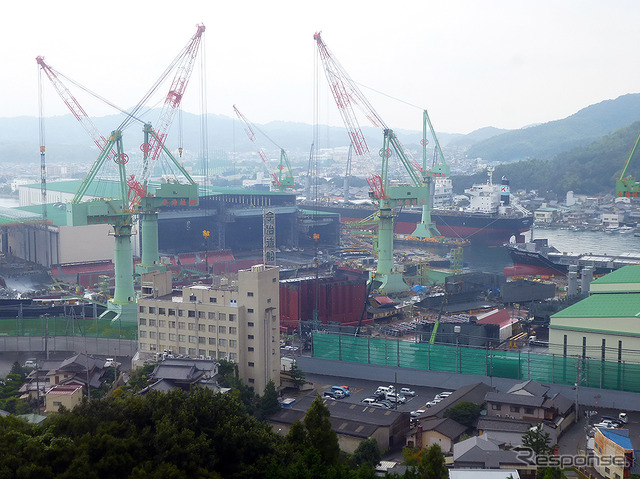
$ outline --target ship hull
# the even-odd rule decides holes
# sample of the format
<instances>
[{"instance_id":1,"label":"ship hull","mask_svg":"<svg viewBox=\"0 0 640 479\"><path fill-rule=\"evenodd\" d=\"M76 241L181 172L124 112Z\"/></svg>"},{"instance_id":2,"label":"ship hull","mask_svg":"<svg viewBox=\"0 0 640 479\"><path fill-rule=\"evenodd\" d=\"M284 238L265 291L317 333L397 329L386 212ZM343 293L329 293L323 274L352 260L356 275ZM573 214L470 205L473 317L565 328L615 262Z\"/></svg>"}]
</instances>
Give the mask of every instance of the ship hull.
<instances>
[{"instance_id":1,"label":"ship hull","mask_svg":"<svg viewBox=\"0 0 640 479\"><path fill-rule=\"evenodd\" d=\"M440 233L445 237L468 240L473 244L480 244L490 246L500 246L509 242L514 236L517 242L524 241L523 233L528 231L533 223L533 216L513 217L479 213L445 212L433 211L431 215L432 220L436 225ZM376 209L344 206L317 206L318 210L340 214L342 222L358 221L369 216L374 213ZM398 211L394 230L396 234L410 235L415 229L416 225L421 219L421 211Z\"/></svg>"},{"instance_id":2,"label":"ship hull","mask_svg":"<svg viewBox=\"0 0 640 479\"><path fill-rule=\"evenodd\" d=\"M553 276L565 276L568 271L568 266L554 263L538 251L523 251L513 247L507 247L508 251L514 266L504 268L504 274L508 276L532 276L536 275Z\"/></svg>"}]
</instances>

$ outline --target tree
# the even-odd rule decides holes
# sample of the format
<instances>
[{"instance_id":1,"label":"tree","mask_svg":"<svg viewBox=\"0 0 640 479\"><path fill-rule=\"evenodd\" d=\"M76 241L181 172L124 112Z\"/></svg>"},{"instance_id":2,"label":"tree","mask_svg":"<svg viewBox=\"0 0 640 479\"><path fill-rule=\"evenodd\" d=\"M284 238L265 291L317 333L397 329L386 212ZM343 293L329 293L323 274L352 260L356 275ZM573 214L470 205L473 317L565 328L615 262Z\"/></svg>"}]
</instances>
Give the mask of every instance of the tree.
<instances>
[{"instance_id":1,"label":"tree","mask_svg":"<svg viewBox=\"0 0 640 479\"><path fill-rule=\"evenodd\" d=\"M448 469L445 465L445 459L439 444L434 444L427 449L410 449L403 451L405 462L409 468L404 477L408 479L447 479L449 475Z\"/></svg>"},{"instance_id":2,"label":"tree","mask_svg":"<svg viewBox=\"0 0 640 479\"><path fill-rule=\"evenodd\" d=\"M330 412L317 393L316 397L311 406L307 411L304 420L304 424L306 428L310 443L314 447L318 450L323 460L328 464L336 464L340 453L337 434L331 429Z\"/></svg>"},{"instance_id":3,"label":"tree","mask_svg":"<svg viewBox=\"0 0 640 479\"><path fill-rule=\"evenodd\" d=\"M302 370L298 368L295 362L290 366L289 374L293 382L295 389L300 390L305 383L306 382L305 378L305 374Z\"/></svg>"},{"instance_id":4,"label":"tree","mask_svg":"<svg viewBox=\"0 0 640 479\"><path fill-rule=\"evenodd\" d=\"M381 454L377 442L375 438L369 438L360 443L354 452L352 458L356 465L368 464L372 467L374 467L381 461Z\"/></svg>"},{"instance_id":5,"label":"tree","mask_svg":"<svg viewBox=\"0 0 640 479\"><path fill-rule=\"evenodd\" d=\"M257 410L260 418L265 418L270 416L280 410L281 406L278 400L278 394L276 390L274 382L270 380L265 387L263 396L258 400L257 405Z\"/></svg>"},{"instance_id":6,"label":"tree","mask_svg":"<svg viewBox=\"0 0 640 479\"><path fill-rule=\"evenodd\" d=\"M527 447L534 451L537 456L549 455L552 454L552 447L550 447L550 434L542 430L542 424L538 424L535 428L530 428L522 437L522 442L523 446Z\"/></svg>"},{"instance_id":7,"label":"tree","mask_svg":"<svg viewBox=\"0 0 640 479\"><path fill-rule=\"evenodd\" d=\"M463 425L471 428L479 417L481 412L481 407L472 402L466 401L462 401L445 411L444 417L450 418Z\"/></svg>"}]
</instances>

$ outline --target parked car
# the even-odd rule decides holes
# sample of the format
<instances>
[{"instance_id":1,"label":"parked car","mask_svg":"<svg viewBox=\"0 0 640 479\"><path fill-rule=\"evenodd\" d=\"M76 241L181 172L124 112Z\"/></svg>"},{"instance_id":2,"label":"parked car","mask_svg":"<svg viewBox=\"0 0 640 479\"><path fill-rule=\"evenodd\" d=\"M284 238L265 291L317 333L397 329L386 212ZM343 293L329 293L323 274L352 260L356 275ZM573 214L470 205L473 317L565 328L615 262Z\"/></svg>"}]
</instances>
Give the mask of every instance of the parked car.
<instances>
[{"instance_id":1,"label":"parked car","mask_svg":"<svg viewBox=\"0 0 640 479\"><path fill-rule=\"evenodd\" d=\"M612 423L612 424L617 427L621 427L625 425L624 424L620 419L609 416L601 416L600 422L608 422Z\"/></svg>"},{"instance_id":2,"label":"parked car","mask_svg":"<svg viewBox=\"0 0 640 479\"><path fill-rule=\"evenodd\" d=\"M389 409L393 408L393 405L390 401L386 400L381 400L383 401L378 401L377 404L380 404Z\"/></svg>"},{"instance_id":3,"label":"parked car","mask_svg":"<svg viewBox=\"0 0 640 479\"><path fill-rule=\"evenodd\" d=\"M372 397L376 398L376 400L382 400L386 399L386 394L383 392L377 392L373 394Z\"/></svg>"},{"instance_id":4,"label":"parked car","mask_svg":"<svg viewBox=\"0 0 640 479\"><path fill-rule=\"evenodd\" d=\"M440 392L437 396L436 394L436 398L441 400L446 398L452 394L452 392L446 391L441 393Z\"/></svg>"},{"instance_id":5,"label":"parked car","mask_svg":"<svg viewBox=\"0 0 640 479\"><path fill-rule=\"evenodd\" d=\"M418 417L426 411L422 409L418 409L420 410L412 411L410 412L410 416L415 418Z\"/></svg>"},{"instance_id":6,"label":"parked car","mask_svg":"<svg viewBox=\"0 0 640 479\"><path fill-rule=\"evenodd\" d=\"M392 406L388 404L380 402L375 402L370 405L370 406L375 407L383 408L387 409L391 409Z\"/></svg>"},{"instance_id":7,"label":"parked car","mask_svg":"<svg viewBox=\"0 0 640 479\"><path fill-rule=\"evenodd\" d=\"M334 392L340 392L344 395L343 397L351 395L349 390L348 387L344 386L332 386L331 390Z\"/></svg>"},{"instance_id":8,"label":"parked car","mask_svg":"<svg viewBox=\"0 0 640 479\"><path fill-rule=\"evenodd\" d=\"M326 391L323 393L323 397L333 399L337 399L335 393L331 391Z\"/></svg>"},{"instance_id":9,"label":"parked car","mask_svg":"<svg viewBox=\"0 0 640 479\"><path fill-rule=\"evenodd\" d=\"M36 368L37 366L37 359L35 358L30 358L25 361L24 366L26 368Z\"/></svg>"},{"instance_id":10,"label":"parked car","mask_svg":"<svg viewBox=\"0 0 640 479\"><path fill-rule=\"evenodd\" d=\"M396 402L396 401L401 404L402 404L406 403L406 399L403 395L394 393L388 393L386 399L392 402Z\"/></svg>"},{"instance_id":11,"label":"parked car","mask_svg":"<svg viewBox=\"0 0 640 479\"><path fill-rule=\"evenodd\" d=\"M601 421L600 423L594 424L593 428L594 427L599 427L612 429L617 427L615 424L609 421Z\"/></svg>"},{"instance_id":12,"label":"parked car","mask_svg":"<svg viewBox=\"0 0 640 479\"><path fill-rule=\"evenodd\" d=\"M436 405L440 401L433 400L428 402L425 405L428 407L432 407Z\"/></svg>"},{"instance_id":13,"label":"parked car","mask_svg":"<svg viewBox=\"0 0 640 479\"><path fill-rule=\"evenodd\" d=\"M377 399L373 397L368 397L366 398L365 398L361 401L365 404L371 405L376 402L377 402Z\"/></svg>"},{"instance_id":14,"label":"parked car","mask_svg":"<svg viewBox=\"0 0 640 479\"><path fill-rule=\"evenodd\" d=\"M380 393L381 392L386 394L395 392L395 388L393 386L389 385L390 386L380 386L377 388L376 393Z\"/></svg>"},{"instance_id":15,"label":"parked car","mask_svg":"<svg viewBox=\"0 0 640 479\"><path fill-rule=\"evenodd\" d=\"M628 422L628 418L627 413L623 412L621 412L620 414L619 412L618 419L621 421L626 424Z\"/></svg>"},{"instance_id":16,"label":"parked car","mask_svg":"<svg viewBox=\"0 0 640 479\"><path fill-rule=\"evenodd\" d=\"M415 391L405 387L400 389L400 394L404 395L406 398L406 396L413 397L416 395Z\"/></svg>"}]
</instances>

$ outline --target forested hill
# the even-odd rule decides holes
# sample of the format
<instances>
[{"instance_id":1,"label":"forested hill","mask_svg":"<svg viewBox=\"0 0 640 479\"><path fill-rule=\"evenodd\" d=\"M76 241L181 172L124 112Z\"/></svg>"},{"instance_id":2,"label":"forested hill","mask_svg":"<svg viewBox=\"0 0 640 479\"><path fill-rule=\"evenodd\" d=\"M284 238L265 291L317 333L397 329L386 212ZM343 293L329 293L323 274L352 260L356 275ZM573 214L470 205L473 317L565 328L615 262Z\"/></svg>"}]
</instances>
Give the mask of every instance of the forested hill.
<instances>
[{"instance_id":1,"label":"forested hill","mask_svg":"<svg viewBox=\"0 0 640 479\"><path fill-rule=\"evenodd\" d=\"M603 137L597 141L556 155L552 160L530 159L497 166L493 176L497 181L503 176L509 178L512 191L520 189L537 190L541 193L553 192L562 197L570 190L578 194L601 194L606 193L615 194L615 180L620 173L636 139L640 128L640 120ZM475 183L482 183L486 181L486 172L470 176L453 177L454 191L459 192ZM640 177L640 160L638 152L630 164L628 173L636 177Z\"/></svg>"},{"instance_id":2,"label":"forested hill","mask_svg":"<svg viewBox=\"0 0 640 479\"><path fill-rule=\"evenodd\" d=\"M531 158L548 160L562 152L588 144L618 129L640 120L640 94L627 94L612 100L607 100L587 107L564 119L522 129L507 132L477 143L470 147L466 156L472 158L481 157L484 161L503 163Z\"/></svg>"}]
</instances>

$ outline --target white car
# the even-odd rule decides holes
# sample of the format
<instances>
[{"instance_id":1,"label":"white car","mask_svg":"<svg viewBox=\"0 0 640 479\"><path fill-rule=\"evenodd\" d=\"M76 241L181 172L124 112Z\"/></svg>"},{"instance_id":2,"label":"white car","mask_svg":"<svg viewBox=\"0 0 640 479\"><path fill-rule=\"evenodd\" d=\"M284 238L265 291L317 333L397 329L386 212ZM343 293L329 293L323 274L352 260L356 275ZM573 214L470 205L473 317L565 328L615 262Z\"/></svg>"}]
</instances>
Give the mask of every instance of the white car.
<instances>
[{"instance_id":1,"label":"white car","mask_svg":"<svg viewBox=\"0 0 640 479\"><path fill-rule=\"evenodd\" d=\"M617 425L609 421L603 421L599 423L593 425L593 427L599 427L611 429L617 428Z\"/></svg>"},{"instance_id":2,"label":"white car","mask_svg":"<svg viewBox=\"0 0 640 479\"><path fill-rule=\"evenodd\" d=\"M622 422L626 424L628 422L628 418L627 414L628 413L622 412L620 413L619 414L618 419Z\"/></svg>"},{"instance_id":3,"label":"white car","mask_svg":"<svg viewBox=\"0 0 640 479\"><path fill-rule=\"evenodd\" d=\"M400 389L400 394L404 395L405 396L413 397L416 395L415 391L405 387Z\"/></svg>"},{"instance_id":4,"label":"white car","mask_svg":"<svg viewBox=\"0 0 640 479\"><path fill-rule=\"evenodd\" d=\"M412 411L410 412L410 416L413 417L417 417L424 413L426 411L423 409L418 409L420 410Z\"/></svg>"},{"instance_id":5,"label":"white car","mask_svg":"<svg viewBox=\"0 0 640 479\"><path fill-rule=\"evenodd\" d=\"M452 392L446 391L441 393L440 392L437 396L436 394L436 398L441 400L446 398L452 394Z\"/></svg>"},{"instance_id":6,"label":"white car","mask_svg":"<svg viewBox=\"0 0 640 479\"><path fill-rule=\"evenodd\" d=\"M439 401L433 400L426 403L427 408L428 407L432 407L438 404Z\"/></svg>"},{"instance_id":7,"label":"white car","mask_svg":"<svg viewBox=\"0 0 640 479\"><path fill-rule=\"evenodd\" d=\"M377 402L375 397L367 397L362 400L363 403L366 404L371 405Z\"/></svg>"},{"instance_id":8,"label":"white car","mask_svg":"<svg viewBox=\"0 0 640 479\"><path fill-rule=\"evenodd\" d=\"M406 398L403 395L399 394L391 393L387 393L386 395L386 399L392 402L396 402L396 401L401 404L403 404L406 402Z\"/></svg>"}]
</instances>

